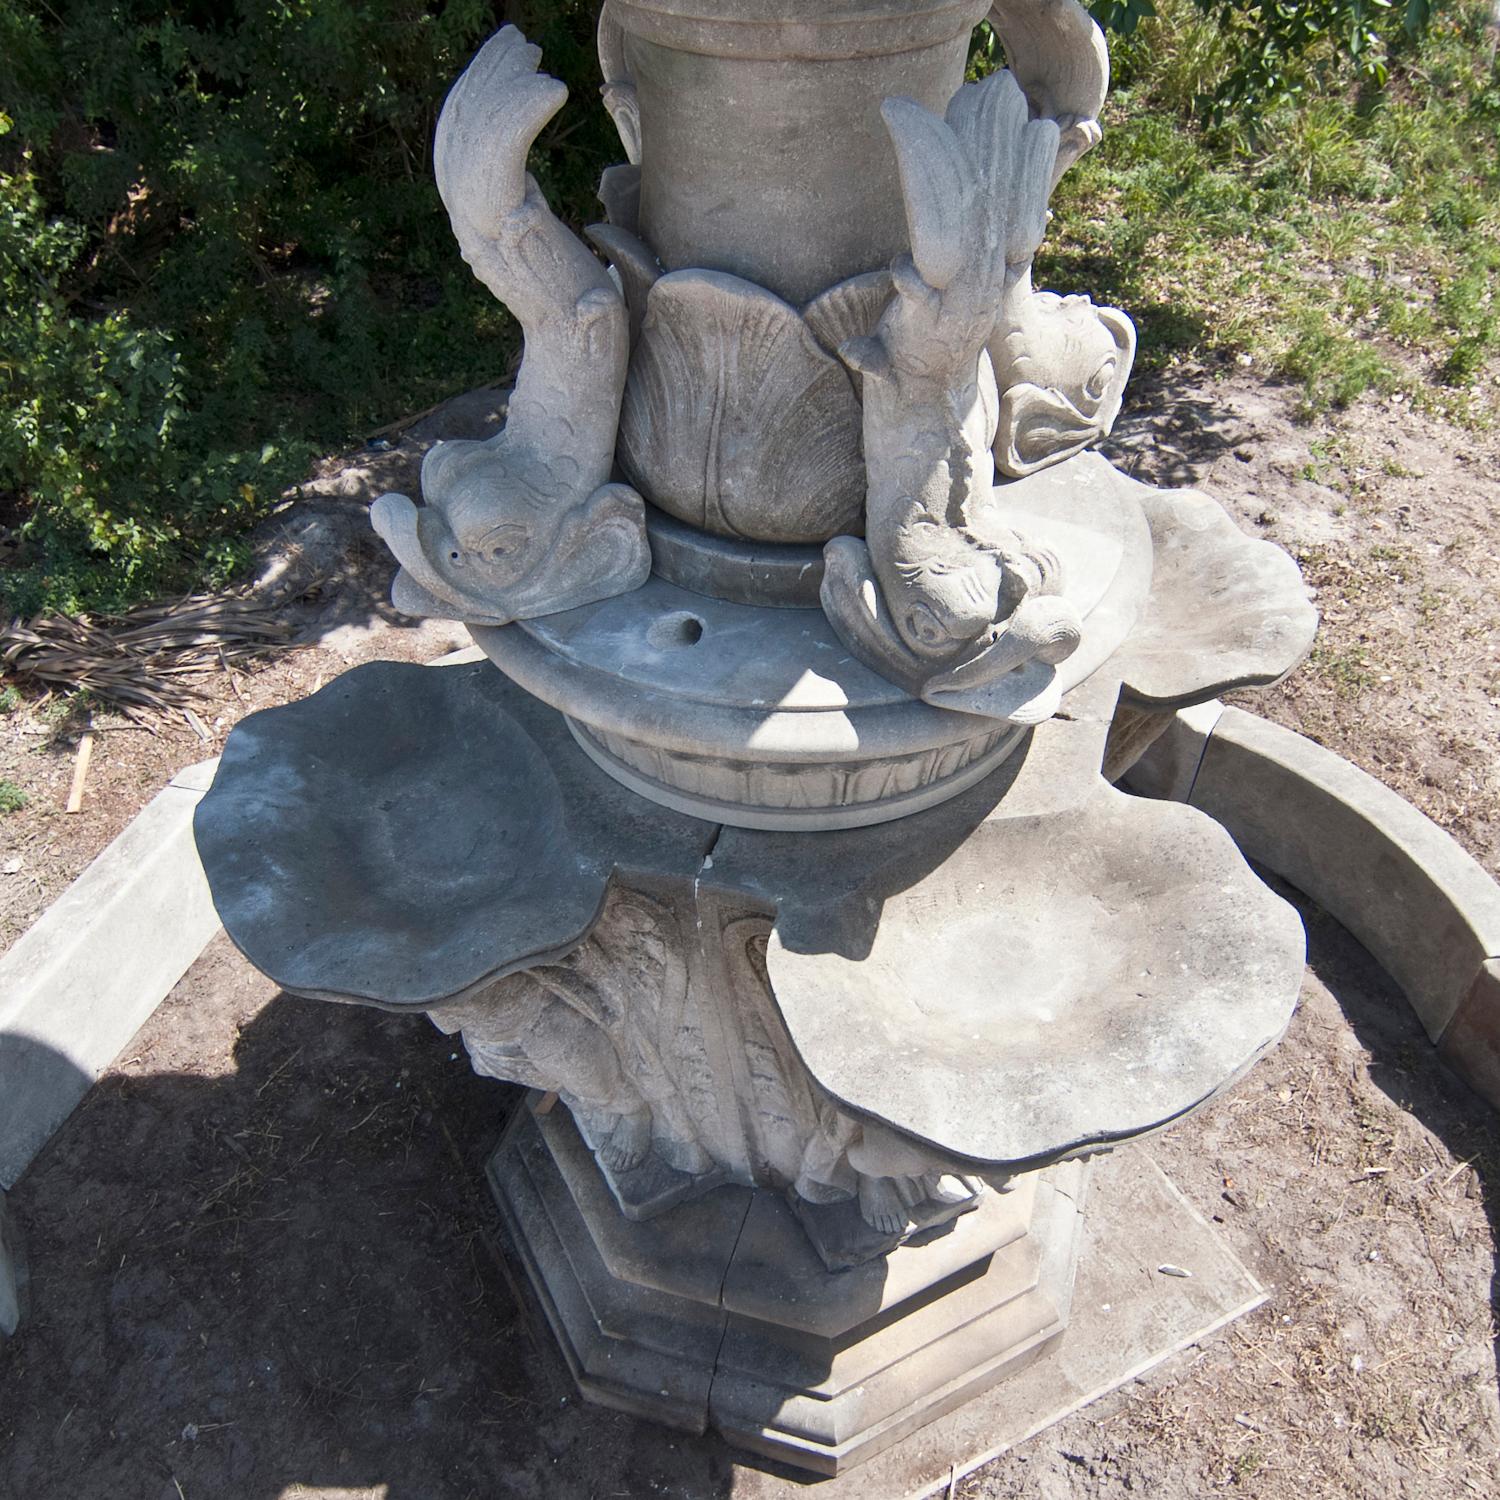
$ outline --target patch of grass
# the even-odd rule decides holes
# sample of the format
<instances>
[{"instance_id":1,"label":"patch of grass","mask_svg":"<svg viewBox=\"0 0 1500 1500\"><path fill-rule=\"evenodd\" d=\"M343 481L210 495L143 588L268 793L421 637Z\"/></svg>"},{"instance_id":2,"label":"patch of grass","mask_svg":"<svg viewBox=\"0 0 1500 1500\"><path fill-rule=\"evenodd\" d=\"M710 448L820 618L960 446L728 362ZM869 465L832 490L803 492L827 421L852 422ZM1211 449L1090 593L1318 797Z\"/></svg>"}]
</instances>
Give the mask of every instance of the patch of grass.
<instances>
[{"instance_id":1,"label":"patch of grass","mask_svg":"<svg viewBox=\"0 0 1500 1500\"><path fill-rule=\"evenodd\" d=\"M1485 40L1486 3L1458 0L1439 15L1424 42L1393 59L1386 89L1363 89L1353 69L1328 61L1302 99L1271 106L1265 113L1204 124L1199 107L1225 76L1225 42L1190 0L1159 0L1158 15L1127 38L1111 37L1116 86L1106 112L1104 142L1069 173L1057 193L1052 231L1038 266L1037 283L1119 304L1137 320L1141 369L1165 368L1184 356L1206 359L1250 353L1259 367L1301 385L1307 413L1340 407L1367 393L1406 392L1416 410L1436 410L1472 423L1494 418L1494 400L1484 385L1500 353L1500 74Z\"/></svg>"},{"instance_id":2,"label":"patch of grass","mask_svg":"<svg viewBox=\"0 0 1500 1500\"><path fill-rule=\"evenodd\" d=\"M0 814L7 814L19 811L28 805L30 799L25 790L16 783L7 779L0 779Z\"/></svg>"},{"instance_id":3,"label":"patch of grass","mask_svg":"<svg viewBox=\"0 0 1500 1500\"><path fill-rule=\"evenodd\" d=\"M1308 661L1311 669L1331 684L1340 696L1351 699L1359 697L1376 679L1366 649L1358 645L1338 652L1318 645L1314 649Z\"/></svg>"},{"instance_id":4,"label":"patch of grass","mask_svg":"<svg viewBox=\"0 0 1500 1500\"><path fill-rule=\"evenodd\" d=\"M14 713L19 709L23 701L21 694L14 686L6 685L0 692L0 713L7 715Z\"/></svg>"}]
</instances>

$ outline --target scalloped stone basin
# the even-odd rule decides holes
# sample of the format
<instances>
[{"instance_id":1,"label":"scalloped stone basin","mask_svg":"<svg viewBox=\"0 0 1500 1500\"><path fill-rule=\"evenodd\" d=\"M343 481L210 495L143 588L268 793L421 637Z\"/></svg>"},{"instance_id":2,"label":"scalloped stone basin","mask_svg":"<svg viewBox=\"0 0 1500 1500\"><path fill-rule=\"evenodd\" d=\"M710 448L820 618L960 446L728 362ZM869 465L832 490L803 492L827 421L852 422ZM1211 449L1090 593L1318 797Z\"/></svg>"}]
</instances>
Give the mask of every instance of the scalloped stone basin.
<instances>
[{"instance_id":1,"label":"scalloped stone basin","mask_svg":"<svg viewBox=\"0 0 1500 1500\"><path fill-rule=\"evenodd\" d=\"M1151 530L1154 558L1153 586L1146 611L1116 658L1128 699L1163 710L1181 708L1238 687L1269 685L1288 673L1311 649L1319 618L1296 562L1276 544L1244 534L1220 504L1207 495L1193 489L1161 490L1127 479L1142 506Z\"/></svg>"},{"instance_id":2,"label":"scalloped stone basin","mask_svg":"<svg viewBox=\"0 0 1500 1500\"><path fill-rule=\"evenodd\" d=\"M502 708L490 670L435 670L375 662L350 671L307 699L249 715L230 736L211 789L197 808L194 830L217 907L233 939L254 966L291 992L404 1006L429 1004L574 946L596 916L604 896L604 879L582 867L570 839L560 790L537 745Z\"/></svg>"},{"instance_id":3,"label":"scalloped stone basin","mask_svg":"<svg viewBox=\"0 0 1500 1500\"><path fill-rule=\"evenodd\" d=\"M1228 1085L1279 1039L1295 1007L1306 943L1298 914L1254 876L1227 832L1186 805L1144 802L1102 786L1082 807L1045 818L992 818L932 874L886 901L872 949L864 960L790 951L773 931L768 954L769 974L792 1040L814 1076L842 1102L960 1157L987 1164L1032 1168L1083 1147L1136 1136L1165 1124Z\"/></svg>"}]
</instances>

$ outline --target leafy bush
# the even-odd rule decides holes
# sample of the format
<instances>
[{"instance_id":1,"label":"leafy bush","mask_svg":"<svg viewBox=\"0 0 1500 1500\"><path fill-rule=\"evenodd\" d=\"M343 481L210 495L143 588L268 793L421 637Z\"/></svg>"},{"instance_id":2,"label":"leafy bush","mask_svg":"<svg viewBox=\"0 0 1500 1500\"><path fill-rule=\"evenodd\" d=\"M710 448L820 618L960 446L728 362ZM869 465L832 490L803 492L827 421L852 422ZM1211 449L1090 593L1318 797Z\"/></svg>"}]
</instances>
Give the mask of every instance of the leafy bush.
<instances>
[{"instance_id":1,"label":"leafy bush","mask_svg":"<svg viewBox=\"0 0 1500 1500\"><path fill-rule=\"evenodd\" d=\"M534 152L532 166L558 212L579 226L594 216L598 172L620 154L597 96L592 34L597 0L169 0L0 0L0 541L12 541L0 587L9 610L102 608L229 577L244 559L244 536L319 451L507 371L517 330L459 260L430 176L431 135L444 92L482 39L505 19L518 20L574 95ZM1499 76L1476 79L1488 0L1448 0L1432 47L1410 44L1429 7L1390 0L1320 0L1309 6L1242 0L1101 0L1094 11L1114 32L1117 94L1104 144L1064 181L1046 271L1055 285L1094 291L1139 315L1145 364L1184 349L1252 346L1330 400L1391 378L1384 353L1351 352L1373 327L1400 349L1430 350L1434 377L1471 384L1500 342L1492 287L1500 266ZM998 47L981 27L972 60L976 74L998 65Z\"/></svg>"},{"instance_id":2,"label":"leafy bush","mask_svg":"<svg viewBox=\"0 0 1500 1500\"><path fill-rule=\"evenodd\" d=\"M1420 39L1432 20L1434 0L1206 0L1194 0L1199 12L1211 22L1225 63L1212 90L1198 98L1200 110L1217 119L1231 111L1254 112L1279 99L1302 94L1310 80L1351 64L1363 82L1380 88L1387 81L1389 52ZM1134 35L1142 21L1157 17L1155 0L1097 0L1090 8L1100 25L1125 37Z\"/></svg>"},{"instance_id":3,"label":"leafy bush","mask_svg":"<svg viewBox=\"0 0 1500 1500\"><path fill-rule=\"evenodd\" d=\"M430 174L431 134L446 88L502 16L479 0L249 0L223 7L196 0L0 0L0 523L19 532L20 554L0 579L11 609L106 607L191 582L226 576L240 562L244 530L304 468L309 453L504 372L516 346L514 326L458 259ZM593 85L591 0L537 0L533 9L506 7L546 49L549 69L589 80L538 152L537 171L562 212L587 219L593 184L613 153Z\"/></svg>"}]
</instances>

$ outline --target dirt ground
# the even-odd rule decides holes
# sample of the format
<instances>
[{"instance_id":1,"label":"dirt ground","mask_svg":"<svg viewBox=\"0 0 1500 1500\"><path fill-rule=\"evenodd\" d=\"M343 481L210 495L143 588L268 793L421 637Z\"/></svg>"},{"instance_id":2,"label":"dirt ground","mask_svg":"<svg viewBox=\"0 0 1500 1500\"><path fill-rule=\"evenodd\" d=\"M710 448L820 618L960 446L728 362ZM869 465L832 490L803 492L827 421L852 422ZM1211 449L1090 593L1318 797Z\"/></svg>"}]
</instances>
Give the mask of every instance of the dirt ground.
<instances>
[{"instance_id":1,"label":"dirt ground","mask_svg":"<svg viewBox=\"0 0 1500 1500\"><path fill-rule=\"evenodd\" d=\"M202 738L184 715L154 720L144 729L115 712L93 711L95 741L81 813L64 813L80 735L89 721L86 705L56 695L46 702L19 679L24 706L0 717L0 778L16 783L30 799L20 811L0 815L0 952L14 942L165 784L182 768L218 754L230 729L250 711L300 698L354 665L377 659L426 661L471 643L463 626L399 617L387 602L394 565L368 523L368 505L386 489L417 493L420 457L436 439L492 431L502 412L495 392L475 392L412 427L389 451L368 450L328 459L302 488L301 495L263 527L257 539L257 592L277 602L296 630L292 648L241 670L221 673L195 711L209 738Z\"/></svg>"},{"instance_id":2,"label":"dirt ground","mask_svg":"<svg viewBox=\"0 0 1500 1500\"><path fill-rule=\"evenodd\" d=\"M577 1404L552 1343L517 1286L479 1171L516 1091L474 1077L451 1043L423 1022L280 996L218 939L10 1195L33 1261L31 1317L0 1355L0 1497L418 1500L734 1494L737 1470L730 1450ZM1269 1304L1212 1342L1029 1442L956 1486L955 1495L1073 1500L1140 1495L1180 1500L1221 1491L1271 1499L1500 1495L1494 1276L1500 1120L1439 1065L1398 993L1336 923L1309 909L1310 971L1288 1040L1225 1100L1150 1145L1164 1168L1274 1293ZM1464 432L1380 402L1298 427L1291 395L1230 367L1186 370L1135 393L1111 456L1153 483L1194 483L1224 501L1244 526L1297 552L1325 617L1316 657L1285 685L1242 701L1338 750L1412 799L1495 873L1500 860L1500 434ZM465 641L456 627L411 627L383 604L390 569L365 531L364 508L383 488L408 487L423 443L491 417L492 399L475 397L388 453L329 463L265 542L304 643L223 685L199 715L211 731L103 729L81 816L61 814L80 722L28 706L0 720L0 771L32 796L0 829L0 946L14 940L175 769L213 754L245 711L303 694L349 665L372 658L427 659Z\"/></svg>"},{"instance_id":3,"label":"dirt ground","mask_svg":"<svg viewBox=\"0 0 1500 1500\"><path fill-rule=\"evenodd\" d=\"M1132 390L1131 403L1105 451L1119 465L1149 483L1200 487L1226 506L1246 531L1277 542L1296 556L1322 613L1319 637L1311 660L1273 690L1241 693L1232 700L1326 745L1399 791L1465 846L1493 874L1500 875L1500 430L1474 431L1409 411L1404 402L1371 398L1342 413L1299 425L1293 391L1259 382L1237 364L1210 370L1192 366Z\"/></svg>"},{"instance_id":4,"label":"dirt ground","mask_svg":"<svg viewBox=\"0 0 1500 1500\"><path fill-rule=\"evenodd\" d=\"M578 1402L544 1325L521 1293L482 1180L481 1163L519 1091L475 1077L453 1043L422 1020L281 996L218 938L11 1194L33 1263L30 1320L0 1354L0 1495L34 1500L553 1500L734 1495L740 1470L718 1439L681 1437ZM1500 1442L1493 1313L1497 1119L1438 1064L1402 999L1340 927L1308 910L1311 967L1290 1036L1233 1094L1147 1148L1274 1293L1269 1303L1205 1346L1032 1440L955 1487L970 1500L1089 1500L1140 1495L1176 1500L1223 1492L1280 1500L1335 1496L1428 1500L1500 1494Z\"/></svg>"}]
</instances>

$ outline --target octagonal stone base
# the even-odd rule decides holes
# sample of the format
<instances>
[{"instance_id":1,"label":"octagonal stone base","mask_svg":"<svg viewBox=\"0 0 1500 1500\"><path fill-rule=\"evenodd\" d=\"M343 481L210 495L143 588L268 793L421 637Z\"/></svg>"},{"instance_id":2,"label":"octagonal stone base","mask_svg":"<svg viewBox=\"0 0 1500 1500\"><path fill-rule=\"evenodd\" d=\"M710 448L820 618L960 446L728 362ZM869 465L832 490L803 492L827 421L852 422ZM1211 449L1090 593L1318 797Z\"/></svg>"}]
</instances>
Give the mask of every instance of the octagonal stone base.
<instances>
[{"instance_id":1,"label":"octagonal stone base","mask_svg":"<svg viewBox=\"0 0 1500 1500\"><path fill-rule=\"evenodd\" d=\"M786 1200L772 1191L726 1186L644 1223L623 1215L566 1110L538 1113L535 1094L513 1119L488 1168L500 1210L574 1377L586 1398L692 1432L715 1428L732 1444L798 1468L829 1476L869 1458L1025 1367L1059 1338L1067 1324L1080 1230L1085 1164L1071 1163L1020 1179L1012 1191L986 1193L978 1208L876 1260L837 1274L824 1269Z\"/></svg>"}]
</instances>

